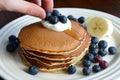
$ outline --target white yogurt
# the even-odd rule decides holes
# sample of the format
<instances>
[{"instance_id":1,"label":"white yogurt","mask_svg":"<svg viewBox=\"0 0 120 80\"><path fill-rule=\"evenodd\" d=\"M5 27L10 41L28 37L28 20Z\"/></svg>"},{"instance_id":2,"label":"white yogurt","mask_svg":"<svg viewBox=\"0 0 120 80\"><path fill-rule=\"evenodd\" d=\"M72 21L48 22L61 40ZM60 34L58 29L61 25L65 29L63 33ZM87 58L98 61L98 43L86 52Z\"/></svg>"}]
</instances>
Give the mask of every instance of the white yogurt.
<instances>
[{"instance_id":1,"label":"white yogurt","mask_svg":"<svg viewBox=\"0 0 120 80\"><path fill-rule=\"evenodd\" d=\"M61 23L59 20L59 22L55 24L51 24L47 21L43 20L41 22L43 26L51 30L58 31L58 32L63 31L69 29L71 29L71 23L69 19L68 18L66 23Z\"/></svg>"}]
</instances>

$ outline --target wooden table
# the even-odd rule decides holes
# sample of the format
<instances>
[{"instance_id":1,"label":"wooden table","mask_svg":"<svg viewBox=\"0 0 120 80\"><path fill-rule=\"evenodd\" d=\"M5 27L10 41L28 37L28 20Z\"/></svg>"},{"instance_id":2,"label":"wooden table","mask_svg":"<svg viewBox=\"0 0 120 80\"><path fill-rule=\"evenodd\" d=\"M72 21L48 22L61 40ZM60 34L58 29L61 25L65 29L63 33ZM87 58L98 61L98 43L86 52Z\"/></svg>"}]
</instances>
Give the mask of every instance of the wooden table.
<instances>
[{"instance_id":1,"label":"wooden table","mask_svg":"<svg viewBox=\"0 0 120 80\"><path fill-rule=\"evenodd\" d=\"M120 0L54 0L55 6L53 7L58 8L63 8L65 7L74 8L72 7L77 8L84 8L98 10L106 12L116 16L120 18ZM3 11L1 11L0 14L0 28L1 28L6 24L11 21L19 17L25 15L23 14L18 13Z\"/></svg>"}]
</instances>

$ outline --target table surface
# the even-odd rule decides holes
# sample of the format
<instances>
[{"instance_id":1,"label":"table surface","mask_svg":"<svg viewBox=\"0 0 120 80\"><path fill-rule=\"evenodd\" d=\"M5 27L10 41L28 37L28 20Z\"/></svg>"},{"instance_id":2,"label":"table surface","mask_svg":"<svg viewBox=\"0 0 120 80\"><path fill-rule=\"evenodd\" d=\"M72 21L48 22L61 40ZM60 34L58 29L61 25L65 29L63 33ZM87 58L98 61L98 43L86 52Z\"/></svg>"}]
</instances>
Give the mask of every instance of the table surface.
<instances>
[{"instance_id":1,"label":"table surface","mask_svg":"<svg viewBox=\"0 0 120 80\"><path fill-rule=\"evenodd\" d=\"M54 0L54 7L57 8L67 8L65 7L72 8L84 8L97 10L109 13L110 14L111 14L120 18L120 0ZM13 12L4 11L0 11L0 27L1 29L4 25L17 18L24 15L24 14L17 13Z\"/></svg>"}]
</instances>

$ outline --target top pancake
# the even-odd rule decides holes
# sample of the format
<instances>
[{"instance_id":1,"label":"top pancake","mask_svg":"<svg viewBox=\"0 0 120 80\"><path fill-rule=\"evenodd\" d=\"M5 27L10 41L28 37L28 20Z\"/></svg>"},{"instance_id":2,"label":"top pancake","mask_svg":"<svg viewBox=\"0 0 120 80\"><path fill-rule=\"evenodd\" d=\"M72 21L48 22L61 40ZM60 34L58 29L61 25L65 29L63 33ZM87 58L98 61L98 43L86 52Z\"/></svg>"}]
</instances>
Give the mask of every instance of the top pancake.
<instances>
[{"instance_id":1,"label":"top pancake","mask_svg":"<svg viewBox=\"0 0 120 80\"><path fill-rule=\"evenodd\" d=\"M21 46L32 49L32 50L36 50L42 52L54 52L52 53L57 52L57 53L62 52L66 52L71 51L75 49L80 45L82 39L83 41L84 37L84 35L88 32L83 28L82 28L81 24L77 22L73 21L71 21L72 29L70 30L76 34L80 39L81 40L79 40L73 37L65 32L58 32L50 30L44 27L40 22L32 24L21 29L20 33L19 33L18 37L21 43Z\"/></svg>"}]
</instances>

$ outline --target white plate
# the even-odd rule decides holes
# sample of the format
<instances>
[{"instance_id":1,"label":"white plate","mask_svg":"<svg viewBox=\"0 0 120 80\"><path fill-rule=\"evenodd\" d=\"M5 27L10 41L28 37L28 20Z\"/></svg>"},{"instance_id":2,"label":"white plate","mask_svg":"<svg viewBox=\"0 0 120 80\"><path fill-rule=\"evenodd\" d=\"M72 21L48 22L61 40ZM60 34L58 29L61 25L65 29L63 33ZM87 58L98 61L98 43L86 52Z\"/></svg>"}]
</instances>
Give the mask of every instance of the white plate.
<instances>
[{"instance_id":1,"label":"white plate","mask_svg":"<svg viewBox=\"0 0 120 80\"><path fill-rule=\"evenodd\" d=\"M6 79L9 80L104 80L102 79L109 80L114 80L119 76L120 72L120 38L119 39L120 33L120 19L114 16L103 12L92 10L85 9L69 8L62 8L58 10L65 15L72 15L77 18L81 16L83 16L87 18L89 16L94 16L92 15L101 16L107 18L112 21L112 22L114 26L114 31L112 37L106 38L109 44L109 46L112 45L117 47L118 51L119 52L115 55L108 55L103 58L109 62L109 67L107 69L100 71L102 72L97 73L93 73L88 76L84 76L82 73L82 67L78 67L76 73L72 75L70 75L66 73L59 73L59 74L43 72L38 72L40 73L34 76L29 74L25 71L28 67L25 66L21 61L17 53L8 53L6 50L6 46L8 42L8 38L11 34L18 35L19 31L23 26L36 22L40 21L40 19L33 17L27 15L17 19L11 22L5 26L0 30L0 75Z\"/></svg>"}]
</instances>

